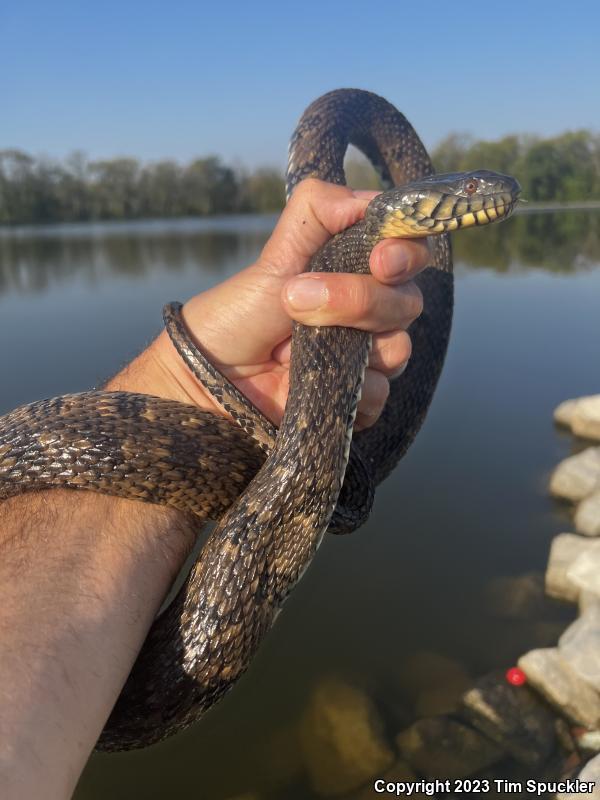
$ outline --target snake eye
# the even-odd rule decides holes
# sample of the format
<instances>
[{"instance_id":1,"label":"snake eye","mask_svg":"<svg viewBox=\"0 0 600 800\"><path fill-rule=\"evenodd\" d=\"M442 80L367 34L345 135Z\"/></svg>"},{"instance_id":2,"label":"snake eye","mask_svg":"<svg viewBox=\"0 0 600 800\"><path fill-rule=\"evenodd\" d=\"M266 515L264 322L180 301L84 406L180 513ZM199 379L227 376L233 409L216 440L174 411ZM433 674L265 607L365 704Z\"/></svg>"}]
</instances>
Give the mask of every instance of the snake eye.
<instances>
[{"instance_id":1,"label":"snake eye","mask_svg":"<svg viewBox=\"0 0 600 800\"><path fill-rule=\"evenodd\" d=\"M466 182L464 187L465 191L469 196L475 193L479 185L477 180L472 178L467 181Z\"/></svg>"}]
</instances>

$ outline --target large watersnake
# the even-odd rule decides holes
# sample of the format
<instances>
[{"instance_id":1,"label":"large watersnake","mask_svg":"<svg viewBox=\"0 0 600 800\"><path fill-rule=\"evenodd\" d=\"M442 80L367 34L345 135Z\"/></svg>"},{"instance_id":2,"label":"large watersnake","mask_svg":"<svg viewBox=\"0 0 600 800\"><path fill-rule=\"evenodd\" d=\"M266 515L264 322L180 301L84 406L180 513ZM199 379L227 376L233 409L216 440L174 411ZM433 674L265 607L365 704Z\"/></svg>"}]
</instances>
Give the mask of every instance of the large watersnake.
<instances>
[{"instance_id":1,"label":"large watersnake","mask_svg":"<svg viewBox=\"0 0 600 800\"><path fill-rule=\"evenodd\" d=\"M276 617L283 602L310 563L326 529L344 532L359 526L369 512L374 486L386 477L410 445L424 419L442 367L450 332L453 302L452 260L447 232L504 218L512 211L520 189L514 179L485 171L434 176L428 153L404 116L382 98L360 90L339 90L321 97L305 111L291 140L287 181L288 195L303 178L313 177L343 185L343 162L348 143L359 147L373 163L389 190L371 201L364 220L334 237L310 260L310 271L367 272L371 247L384 236L431 236L431 265L416 279L424 297L424 312L410 329L414 352L406 371L393 382L386 407L376 425L352 437L352 425L370 345L370 335L356 329L293 326L289 399L278 433L205 363L181 323L176 305L166 308L168 328L182 355L241 424L179 403L142 395L96 391L42 401L17 409L0 420L0 498L50 486L81 488L173 506L197 515L198 521L219 519L177 598L155 622L97 746L105 750L125 749L154 743L192 723L237 681ZM340 492L349 455L351 459L341 496Z\"/></svg>"}]
</instances>

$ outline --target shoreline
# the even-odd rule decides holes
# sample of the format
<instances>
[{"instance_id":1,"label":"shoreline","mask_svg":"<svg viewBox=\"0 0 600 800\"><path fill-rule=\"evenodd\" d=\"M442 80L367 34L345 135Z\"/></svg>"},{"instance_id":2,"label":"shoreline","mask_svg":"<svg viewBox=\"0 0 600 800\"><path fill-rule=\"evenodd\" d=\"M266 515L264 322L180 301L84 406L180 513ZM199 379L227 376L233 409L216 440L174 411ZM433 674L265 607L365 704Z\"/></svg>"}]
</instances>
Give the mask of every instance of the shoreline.
<instances>
[{"instance_id":1,"label":"shoreline","mask_svg":"<svg viewBox=\"0 0 600 800\"><path fill-rule=\"evenodd\" d=\"M71 227L75 229L86 226L109 227L116 227L128 225L135 225L170 224L174 226L186 226L201 221L205 224L215 223L223 225L226 221L243 220L271 217L276 218L280 212L276 211L269 212L237 212L233 213L198 216L164 217L137 217L113 219L80 220L76 221L60 220L32 223L0 224L0 237L43 229L51 231L66 227ZM600 200L592 200L561 202L555 201L538 203L528 202L518 205L512 214L517 215L533 213L549 213L563 211L579 211L600 210Z\"/></svg>"}]
</instances>

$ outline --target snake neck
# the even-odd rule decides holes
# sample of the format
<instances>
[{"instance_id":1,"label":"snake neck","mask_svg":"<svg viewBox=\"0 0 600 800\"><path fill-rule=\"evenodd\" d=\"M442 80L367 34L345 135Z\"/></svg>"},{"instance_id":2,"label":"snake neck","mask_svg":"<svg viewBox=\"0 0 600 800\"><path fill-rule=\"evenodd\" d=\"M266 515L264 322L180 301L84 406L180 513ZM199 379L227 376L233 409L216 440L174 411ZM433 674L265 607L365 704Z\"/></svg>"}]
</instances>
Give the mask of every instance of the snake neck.
<instances>
[{"instance_id":1,"label":"snake neck","mask_svg":"<svg viewBox=\"0 0 600 800\"><path fill-rule=\"evenodd\" d=\"M268 460L232 509L225 516L214 535L242 551L248 543L251 554L268 554L263 564L269 568L256 588L262 599L275 606L279 606L305 570L319 544L332 516L341 488L349 455L354 420L370 346L370 335L361 331L338 328L312 328L296 324L293 331L289 398L275 446ZM218 575L222 575L222 564L215 564Z\"/></svg>"}]
</instances>

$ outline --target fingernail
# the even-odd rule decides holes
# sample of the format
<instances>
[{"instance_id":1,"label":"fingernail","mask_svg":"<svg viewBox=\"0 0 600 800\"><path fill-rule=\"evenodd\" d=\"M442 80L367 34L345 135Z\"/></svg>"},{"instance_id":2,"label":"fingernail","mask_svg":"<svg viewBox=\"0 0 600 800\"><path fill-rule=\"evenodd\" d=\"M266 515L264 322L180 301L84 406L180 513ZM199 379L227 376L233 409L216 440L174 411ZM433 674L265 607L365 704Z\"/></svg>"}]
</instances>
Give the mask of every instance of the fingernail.
<instances>
[{"instance_id":1,"label":"fingernail","mask_svg":"<svg viewBox=\"0 0 600 800\"><path fill-rule=\"evenodd\" d=\"M327 288L321 279L308 275L304 276L300 276L289 283L286 289L286 297L288 302L293 309L297 311L311 311L316 310L325 305L328 299L328 293Z\"/></svg>"},{"instance_id":2,"label":"fingernail","mask_svg":"<svg viewBox=\"0 0 600 800\"><path fill-rule=\"evenodd\" d=\"M407 272L410 266L410 258L409 254L405 248L400 246L387 247L381 255L383 272L386 278L391 279L399 277Z\"/></svg>"}]
</instances>

